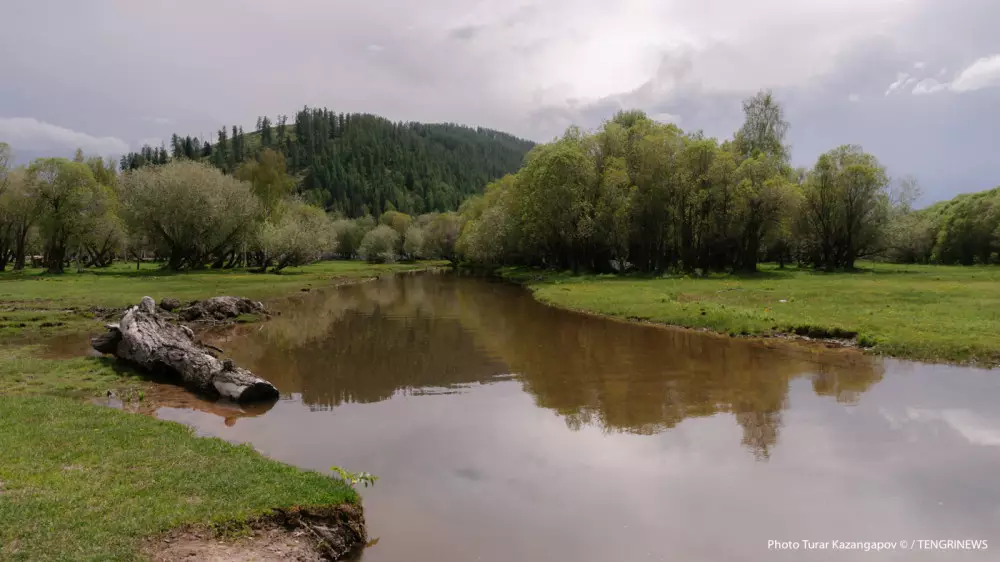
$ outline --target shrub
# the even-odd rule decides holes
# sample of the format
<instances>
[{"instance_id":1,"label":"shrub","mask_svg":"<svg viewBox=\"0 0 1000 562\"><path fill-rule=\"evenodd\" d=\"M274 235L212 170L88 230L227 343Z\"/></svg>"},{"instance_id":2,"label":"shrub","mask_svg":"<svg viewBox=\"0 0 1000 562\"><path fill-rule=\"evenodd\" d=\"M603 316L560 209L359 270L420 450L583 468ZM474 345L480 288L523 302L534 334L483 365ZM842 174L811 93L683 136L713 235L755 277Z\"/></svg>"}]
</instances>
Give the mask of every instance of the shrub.
<instances>
[{"instance_id":1,"label":"shrub","mask_svg":"<svg viewBox=\"0 0 1000 562\"><path fill-rule=\"evenodd\" d=\"M367 233L362 240L358 252L363 257L370 263L391 263L396 261L397 255L396 247L399 248L400 235L392 228L385 225L380 225Z\"/></svg>"},{"instance_id":2,"label":"shrub","mask_svg":"<svg viewBox=\"0 0 1000 562\"><path fill-rule=\"evenodd\" d=\"M261 238L268 261L274 260L273 271L279 271L285 267L304 265L318 260L332 245L332 231L330 222L323 210L301 202L294 202L286 205L278 219L270 221L265 225Z\"/></svg>"},{"instance_id":3,"label":"shrub","mask_svg":"<svg viewBox=\"0 0 1000 562\"><path fill-rule=\"evenodd\" d=\"M420 259L425 257L424 251L425 243L425 239L424 230L416 226L410 226L406 232L403 247L403 253L410 259Z\"/></svg>"},{"instance_id":4,"label":"shrub","mask_svg":"<svg viewBox=\"0 0 1000 562\"><path fill-rule=\"evenodd\" d=\"M355 219L342 219L334 221L332 226L333 236L336 242L335 247L335 251L342 259L352 259L358 255L359 249L362 241L367 233L373 229L375 225L372 217L368 216Z\"/></svg>"}]
</instances>

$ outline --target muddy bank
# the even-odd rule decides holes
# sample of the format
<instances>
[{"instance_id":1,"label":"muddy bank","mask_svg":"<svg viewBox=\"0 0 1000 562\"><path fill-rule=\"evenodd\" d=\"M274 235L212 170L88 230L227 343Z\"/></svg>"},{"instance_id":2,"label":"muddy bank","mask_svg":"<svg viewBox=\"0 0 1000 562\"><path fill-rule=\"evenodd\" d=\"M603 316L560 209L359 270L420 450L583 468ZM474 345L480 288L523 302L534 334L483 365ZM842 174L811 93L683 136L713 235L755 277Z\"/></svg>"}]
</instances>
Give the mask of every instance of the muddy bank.
<instances>
[{"instance_id":1,"label":"muddy bank","mask_svg":"<svg viewBox=\"0 0 1000 562\"><path fill-rule=\"evenodd\" d=\"M145 555L154 562L169 562L188 559L221 562L241 562L247 560L268 561L282 561L293 560L306 562L342 560L364 546L368 538L361 506L343 504L339 506L277 509L271 514L243 524L219 525L214 528L198 527L181 528L147 540L142 550Z\"/></svg>"}]
</instances>

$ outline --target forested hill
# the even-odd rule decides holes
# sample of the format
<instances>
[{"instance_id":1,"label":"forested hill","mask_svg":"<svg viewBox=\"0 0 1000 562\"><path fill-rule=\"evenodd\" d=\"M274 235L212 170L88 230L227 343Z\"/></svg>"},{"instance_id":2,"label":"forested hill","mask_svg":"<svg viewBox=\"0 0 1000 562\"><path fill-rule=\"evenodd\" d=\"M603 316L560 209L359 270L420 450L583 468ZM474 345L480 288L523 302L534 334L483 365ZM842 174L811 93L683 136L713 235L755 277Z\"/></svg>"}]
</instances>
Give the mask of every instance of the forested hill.
<instances>
[{"instance_id":1,"label":"forested hill","mask_svg":"<svg viewBox=\"0 0 1000 562\"><path fill-rule=\"evenodd\" d=\"M904 225L905 229L903 238L907 241L906 252L901 255L902 260L926 263L960 264L964 265L994 263L1000 262L1000 186L990 190L968 194L961 194L950 200L939 202L914 213Z\"/></svg>"},{"instance_id":2,"label":"forested hill","mask_svg":"<svg viewBox=\"0 0 1000 562\"><path fill-rule=\"evenodd\" d=\"M468 195L480 192L491 181L518 170L533 143L496 130L448 124L397 123L372 114L342 114L325 109L305 108L296 114L293 122L285 116L259 118L255 132L244 133L241 127L224 128L211 140L173 135L170 147L147 147L122 159L123 169L165 162L170 158L205 159L226 172L231 172L243 161L255 157L260 150L270 148L283 154L290 173L299 178L299 190L308 201L351 217L375 214L394 209L413 214L435 211L455 210Z\"/></svg>"}]
</instances>

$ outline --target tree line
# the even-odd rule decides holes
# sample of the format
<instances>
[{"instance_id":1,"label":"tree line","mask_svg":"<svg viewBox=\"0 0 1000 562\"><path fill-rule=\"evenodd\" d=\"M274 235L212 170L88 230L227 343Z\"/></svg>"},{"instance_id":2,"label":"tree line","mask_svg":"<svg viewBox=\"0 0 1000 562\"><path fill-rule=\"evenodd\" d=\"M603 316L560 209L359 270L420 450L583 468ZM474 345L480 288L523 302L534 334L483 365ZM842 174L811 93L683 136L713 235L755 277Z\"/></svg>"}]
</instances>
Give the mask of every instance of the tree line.
<instances>
[{"instance_id":1,"label":"tree line","mask_svg":"<svg viewBox=\"0 0 1000 562\"><path fill-rule=\"evenodd\" d=\"M519 264L601 272L627 271L754 271L761 260L808 265L827 270L851 269L860 258L915 260L951 262L952 238L966 234L991 246L980 251L980 262L996 261L996 231L986 234L993 223L968 227L951 203L916 212L911 209L920 189L911 177L892 182L877 158L856 145L842 145L821 155L811 169L791 167L785 137L789 127L782 108L770 92L763 91L743 102L745 121L730 139L721 141L698 132L687 133L675 125L656 123L640 111L621 111L592 134L571 126L560 139L533 148L520 171L489 184L484 194L469 198L461 208L464 225L458 248L466 260L486 264ZM916 232L928 221L941 226L933 250L912 249ZM970 210L983 207L971 197L960 203ZM949 219L930 219L945 214Z\"/></svg>"},{"instance_id":2,"label":"tree line","mask_svg":"<svg viewBox=\"0 0 1000 562\"><path fill-rule=\"evenodd\" d=\"M753 271L760 261L803 264L828 270L849 269L862 258L922 263L971 264L1000 262L1000 188L913 210L920 188L911 177L892 181L877 158L855 145L840 146L822 154L811 168L792 168L785 139L789 127L781 107L768 91L744 101L745 121L731 138L723 141L653 121L640 111L621 111L593 133L571 126L561 138L528 150L517 173L502 175L526 144L508 135L447 125L396 124L372 116L342 115L323 110L303 110L293 127L280 115L274 124L264 116L253 134L222 130L215 145L191 137L173 137L170 150L146 148L114 162L78 153L71 159L42 157L25 166L13 166L10 147L0 142L0 268L23 269L34 255L49 272L60 273L69 265L103 267L117 260L160 259L169 269L246 267L261 271L277 271L326 257L384 262L402 259L438 258L486 265L519 264L598 272ZM317 180L316 171L331 163L403 177L385 190L351 192L350 182ZM457 189L441 200L424 189L427 179L451 167L446 153L488 155L466 169L454 162Z\"/></svg>"},{"instance_id":3,"label":"tree line","mask_svg":"<svg viewBox=\"0 0 1000 562\"><path fill-rule=\"evenodd\" d=\"M220 128L212 142L196 137L173 135L169 146L150 147L122 156L121 170L135 169L181 159L204 161L227 173L233 173L244 162L254 159L260 150L269 149L285 157L289 173L298 178L303 199L327 210L350 217L377 216L386 211L395 210L413 214L454 210L471 194L480 192L486 183L518 169L532 143L498 131L450 124L397 123L375 115L335 113L331 110L305 107L290 122L285 114L273 120L266 116L259 117L254 132L246 133L238 126Z\"/></svg>"},{"instance_id":4,"label":"tree line","mask_svg":"<svg viewBox=\"0 0 1000 562\"><path fill-rule=\"evenodd\" d=\"M894 224L891 233L890 257L897 261L909 263L933 263L971 265L1000 263L1000 187L991 190L970 194L962 194L950 200L937 203L924 209L907 214Z\"/></svg>"},{"instance_id":5,"label":"tree line","mask_svg":"<svg viewBox=\"0 0 1000 562\"><path fill-rule=\"evenodd\" d=\"M27 166L12 167L11 147L0 142L0 271L12 264L15 270L24 269L33 255L49 273L61 273L75 262L77 267L106 267L116 260L160 259L171 270L246 267L259 271L277 271L327 257L364 258L377 263L400 259L453 258L460 227L456 213L427 213L415 217L393 210L378 215L349 219L306 202L296 192L296 178L289 174L283 154L266 148L228 174L205 162L184 158L168 159L167 163L118 170L112 161L84 155L79 149L73 159L40 157Z\"/></svg>"}]
</instances>

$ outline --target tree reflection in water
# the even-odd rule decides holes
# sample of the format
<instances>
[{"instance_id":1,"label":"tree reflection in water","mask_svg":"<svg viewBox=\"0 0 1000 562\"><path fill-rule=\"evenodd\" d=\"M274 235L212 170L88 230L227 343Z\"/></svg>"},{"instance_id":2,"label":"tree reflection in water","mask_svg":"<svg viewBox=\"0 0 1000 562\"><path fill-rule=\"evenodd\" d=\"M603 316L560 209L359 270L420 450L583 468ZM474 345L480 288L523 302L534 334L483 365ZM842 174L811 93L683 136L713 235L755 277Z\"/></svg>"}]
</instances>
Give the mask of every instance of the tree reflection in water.
<instances>
[{"instance_id":1,"label":"tree reflection in water","mask_svg":"<svg viewBox=\"0 0 1000 562\"><path fill-rule=\"evenodd\" d=\"M301 294L274 304L281 314L263 325L238 326L214 334L212 340L241 363L273 381L283 392L300 394L303 401L315 409L331 408L345 402L377 402L402 393L496 381L499 376L512 372L539 406L559 412L571 429L594 424L609 432L653 434L672 428L687 418L732 413L743 431L742 443L759 459L767 459L776 445L791 381L802 376L810 378L815 393L850 405L883 376L880 361L849 351L834 351L779 344L736 340L699 332L637 325L559 310L535 302L525 290L505 284L447 274L422 274L394 277L360 285Z\"/></svg>"}]
</instances>

